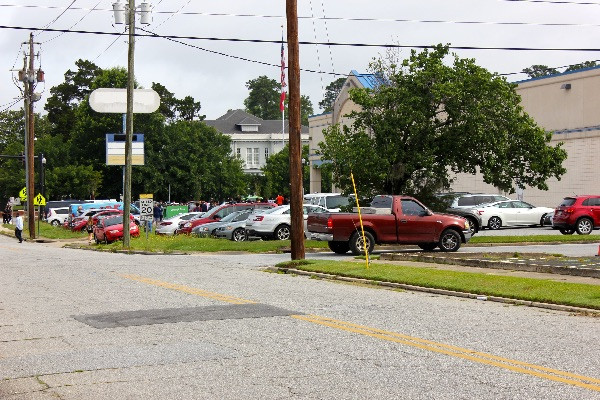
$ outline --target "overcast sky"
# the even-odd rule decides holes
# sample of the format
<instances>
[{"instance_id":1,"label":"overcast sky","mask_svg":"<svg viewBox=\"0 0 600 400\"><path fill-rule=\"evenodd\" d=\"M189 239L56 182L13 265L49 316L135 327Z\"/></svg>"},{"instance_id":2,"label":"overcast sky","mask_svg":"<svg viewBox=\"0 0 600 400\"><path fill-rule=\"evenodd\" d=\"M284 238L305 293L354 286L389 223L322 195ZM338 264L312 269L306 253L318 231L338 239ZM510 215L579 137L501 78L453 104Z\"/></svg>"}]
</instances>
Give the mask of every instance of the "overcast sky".
<instances>
[{"instance_id":1,"label":"overcast sky","mask_svg":"<svg viewBox=\"0 0 600 400\"><path fill-rule=\"evenodd\" d=\"M456 46L515 48L589 49L600 48L600 5L548 0L513 1L507 0L383 0L373 1L343 0L298 0L299 30L300 41L418 46L446 43ZM195 48L160 38L141 38L136 41L135 68L137 82L147 88L158 81L179 98L189 95L202 103L202 113L214 120L230 109L242 108L248 93L244 83L264 74L279 82L280 44L205 40L181 40ZM145 28L160 35L191 36L195 37L279 41L285 22L285 0L225 0L213 1L191 0L146 0L153 6L152 23ZM3 72L0 87L0 111L4 109L21 95L13 82L11 69L22 68L24 46L30 31L11 29L6 27L27 27L105 32L124 32L123 26L113 26L112 0L7 0L0 5L0 47ZM34 32L40 57L35 63L45 71L46 81L35 89L42 94L42 99L36 106L36 112L41 112L51 87L63 82L66 70L75 68L74 62L80 58L89 60L103 68L127 65L127 38L76 33ZM303 69L324 71L328 74L301 72L301 93L311 98L316 114L326 86L333 80L354 70L366 73L369 61L386 51L377 47L300 45L300 65ZM564 51L454 50L462 57L475 58L477 63L493 72L514 73L534 64L557 67L600 58L600 51ZM522 74L507 76L511 82L527 78ZM406 48L400 53L407 56L410 50ZM22 102L10 108L17 111Z\"/></svg>"}]
</instances>

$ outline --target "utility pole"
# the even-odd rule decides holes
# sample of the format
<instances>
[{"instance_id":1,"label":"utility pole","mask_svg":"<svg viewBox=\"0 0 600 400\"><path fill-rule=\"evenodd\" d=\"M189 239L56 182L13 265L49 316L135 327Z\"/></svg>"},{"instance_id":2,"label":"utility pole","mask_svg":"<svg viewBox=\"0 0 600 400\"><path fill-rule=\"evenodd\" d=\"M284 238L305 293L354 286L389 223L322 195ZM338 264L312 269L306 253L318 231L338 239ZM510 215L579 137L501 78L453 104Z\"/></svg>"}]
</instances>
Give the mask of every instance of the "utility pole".
<instances>
[{"instance_id":1,"label":"utility pole","mask_svg":"<svg viewBox=\"0 0 600 400\"><path fill-rule=\"evenodd\" d=\"M288 45L288 54L289 98L288 108L289 128L289 157L291 192L290 200L291 216L291 260L305 259L304 235L302 173L301 152L301 145L300 82L299 52L298 29L297 0L286 0L287 37Z\"/></svg>"},{"instance_id":2,"label":"utility pole","mask_svg":"<svg viewBox=\"0 0 600 400\"><path fill-rule=\"evenodd\" d=\"M40 69L35 72L34 63L34 48L33 33L30 33L30 37L29 41L22 44L29 44L29 54L25 53L24 64L23 70L19 71L19 80L23 81L24 85L24 94L25 132L25 157L27 204L29 234L31 239L35 239L35 211L33 203L35 195L34 178L34 140L35 136L34 127L34 102L39 100L39 95L34 93L35 82L44 82L44 72Z\"/></svg>"},{"instance_id":3,"label":"utility pole","mask_svg":"<svg viewBox=\"0 0 600 400\"><path fill-rule=\"evenodd\" d=\"M127 102L126 131L125 156L125 176L123 206L123 248L130 248L130 211L132 195L131 196L132 152L133 124L133 107L134 85L134 63L135 41L135 0L129 0L128 24L129 30L128 63Z\"/></svg>"}]
</instances>

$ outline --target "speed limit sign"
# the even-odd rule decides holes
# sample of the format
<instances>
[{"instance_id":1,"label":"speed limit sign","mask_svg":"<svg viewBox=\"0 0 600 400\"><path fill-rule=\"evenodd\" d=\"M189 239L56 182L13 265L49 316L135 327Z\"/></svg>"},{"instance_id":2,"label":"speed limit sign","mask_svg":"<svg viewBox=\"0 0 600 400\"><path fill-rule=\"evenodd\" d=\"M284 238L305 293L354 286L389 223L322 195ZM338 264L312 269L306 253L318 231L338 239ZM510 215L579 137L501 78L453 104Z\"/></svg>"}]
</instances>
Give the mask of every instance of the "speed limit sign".
<instances>
[{"instance_id":1,"label":"speed limit sign","mask_svg":"<svg viewBox=\"0 0 600 400\"><path fill-rule=\"evenodd\" d=\"M152 195L141 195L140 198L140 220L152 220L153 212L153 200Z\"/></svg>"}]
</instances>

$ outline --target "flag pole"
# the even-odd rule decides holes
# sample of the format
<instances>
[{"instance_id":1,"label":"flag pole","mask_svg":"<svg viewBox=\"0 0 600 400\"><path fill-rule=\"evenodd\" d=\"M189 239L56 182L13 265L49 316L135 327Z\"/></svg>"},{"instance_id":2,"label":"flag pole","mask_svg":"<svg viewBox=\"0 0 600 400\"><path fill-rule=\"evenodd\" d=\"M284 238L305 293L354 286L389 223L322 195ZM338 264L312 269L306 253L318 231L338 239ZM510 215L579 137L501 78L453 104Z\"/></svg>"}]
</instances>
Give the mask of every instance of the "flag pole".
<instances>
[{"instance_id":1,"label":"flag pole","mask_svg":"<svg viewBox=\"0 0 600 400\"><path fill-rule=\"evenodd\" d=\"M285 146L285 99L286 95L285 88L286 85L285 80L285 68L284 45L284 36L283 25L281 25L282 30L281 51L281 76L280 74L281 82L280 108L282 115L282 151Z\"/></svg>"}]
</instances>

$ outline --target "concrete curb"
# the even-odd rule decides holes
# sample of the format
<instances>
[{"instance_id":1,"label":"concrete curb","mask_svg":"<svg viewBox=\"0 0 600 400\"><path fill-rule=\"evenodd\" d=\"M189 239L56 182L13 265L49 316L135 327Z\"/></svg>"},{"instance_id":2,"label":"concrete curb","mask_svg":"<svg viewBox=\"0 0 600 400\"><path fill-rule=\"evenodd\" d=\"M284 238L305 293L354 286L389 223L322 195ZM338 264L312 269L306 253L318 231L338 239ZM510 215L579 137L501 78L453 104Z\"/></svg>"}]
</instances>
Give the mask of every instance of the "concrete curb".
<instances>
[{"instance_id":1,"label":"concrete curb","mask_svg":"<svg viewBox=\"0 0 600 400\"><path fill-rule=\"evenodd\" d=\"M529 272L547 273L585 277L600 278L600 269L596 269L574 266L555 266L548 264L544 264L540 265L527 263L527 260L519 261L506 260L492 261L477 259L454 257L442 257L431 255L400 253L388 253L380 255L380 259L391 261L415 261L419 262L443 264L458 265L474 267L524 271Z\"/></svg>"},{"instance_id":2,"label":"concrete curb","mask_svg":"<svg viewBox=\"0 0 600 400\"><path fill-rule=\"evenodd\" d=\"M282 272L288 274L292 274L355 283L413 291L449 296L465 298L483 301L492 301L507 304L520 305L573 313L600 316L600 310L565 305L546 303L515 299L461 292L443 289L431 288L405 284L383 281L377 281L316 272L307 271L290 268L267 267L267 270L274 272Z\"/></svg>"}]
</instances>

